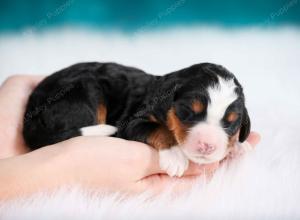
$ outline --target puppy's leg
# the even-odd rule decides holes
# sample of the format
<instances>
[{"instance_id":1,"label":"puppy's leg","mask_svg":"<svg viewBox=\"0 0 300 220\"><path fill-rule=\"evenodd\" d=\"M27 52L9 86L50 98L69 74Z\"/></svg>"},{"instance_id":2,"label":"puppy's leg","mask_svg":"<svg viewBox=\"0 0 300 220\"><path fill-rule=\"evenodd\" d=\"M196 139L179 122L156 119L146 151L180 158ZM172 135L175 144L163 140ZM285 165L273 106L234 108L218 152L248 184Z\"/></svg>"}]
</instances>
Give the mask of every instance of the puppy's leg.
<instances>
[{"instance_id":1,"label":"puppy's leg","mask_svg":"<svg viewBox=\"0 0 300 220\"><path fill-rule=\"evenodd\" d=\"M153 130L147 139L147 143L152 146L159 150L159 160L160 166L162 170L166 171L169 176L176 176L181 177L188 167L189 162L187 157L185 156L180 147L176 145L177 143L172 132L169 131L166 126L160 125L154 130Z\"/></svg>"},{"instance_id":2,"label":"puppy's leg","mask_svg":"<svg viewBox=\"0 0 300 220\"><path fill-rule=\"evenodd\" d=\"M100 124L98 125L90 126L81 128L80 131L82 136L110 136L116 133L117 132L117 128L113 126L105 124Z\"/></svg>"},{"instance_id":3,"label":"puppy's leg","mask_svg":"<svg viewBox=\"0 0 300 220\"><path fill-rule=\"evenodd\" d=\"M154 121L150 121L146 118L140 118L130 122L127 127L120 131L121 137L132 140L143 142L153 147L159 151L159 161L161 169L167 172L168 175L173 176L182 176L184 172L187 168L189 162L186 156L184 155L179 146L176 146L177 143L172 132L169 131L167 127Z\"/></svg>"},{"instance_id":4,"label":"puppy's leg","mask_svg":"<svg viewBox=\"0 0 300 220\"><path fill-rule=\"evenodd\" d=\"M181 177L187 169L189 164L189 161L182 151L179 146L172 146L174 147L159 150L159 161L161 169L162 169L167 172L168 176L176 176Z\"/></svg>"}]
</instances>

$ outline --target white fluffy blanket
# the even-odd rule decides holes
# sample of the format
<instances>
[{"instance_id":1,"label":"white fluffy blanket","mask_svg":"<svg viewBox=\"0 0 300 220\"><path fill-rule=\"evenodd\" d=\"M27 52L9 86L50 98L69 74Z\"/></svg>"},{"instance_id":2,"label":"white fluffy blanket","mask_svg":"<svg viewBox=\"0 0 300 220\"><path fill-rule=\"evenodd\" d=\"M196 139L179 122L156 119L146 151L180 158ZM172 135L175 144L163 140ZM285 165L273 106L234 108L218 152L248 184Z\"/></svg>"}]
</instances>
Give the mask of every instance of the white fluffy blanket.
<instances>
[{"instance_id":1,"label":"white fluffy blanket","mask_svg":"<svg viewBox=\"0 0 300 220\"><path fill-rule=\"evenodd\" d=\"M290 219L300 219L300 137L299 133L300 127L300 30L295 28L282 28L274 30L249 29L239 30L230 30L199 28L179 29L133 36L127 36L116 33L101 33L89 31L67 29L57 30L37 35L10 35L0 36L0 81L12 74L47 74L76 62L83 61L114 61L136 66L155 74L162 74L200 62L213 62L222 64L234 73L245 88L247 104L252 120L253 129L261 133L263 139L254 152L228 170L219 170L211 182L207 185L199 182L192 191L183 196L170 200L164 195L154 200L145 200L146 194L127 200L121 200L115 195L90 195L78 188L69 189L61 189L51 195L39 194L27 199L22 199L2 205L0 209L0 219L145 219Z\"/></svg>"}]
</instances>

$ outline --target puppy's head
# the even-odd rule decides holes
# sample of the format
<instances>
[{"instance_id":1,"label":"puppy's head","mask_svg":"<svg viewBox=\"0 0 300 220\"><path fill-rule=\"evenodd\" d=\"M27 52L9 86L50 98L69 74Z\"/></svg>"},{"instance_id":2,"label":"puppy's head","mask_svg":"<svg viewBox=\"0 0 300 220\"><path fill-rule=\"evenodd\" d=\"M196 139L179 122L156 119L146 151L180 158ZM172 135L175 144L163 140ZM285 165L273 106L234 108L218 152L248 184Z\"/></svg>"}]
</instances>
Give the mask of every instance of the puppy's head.
<instances>
[{"instance_id":1,"label":"puppy's head","mask_svg":"<svg viewBox=\"0 0 300 220\"><path fill-rule=\"evenodd\" d=\"M178 81L180 88L174 93L172 105L167 114L167 125L172 132L178 144L189 159L197 163L205 164L221 160L227 155L228 151L238 139L241 143L248 137L250 130L250 121L245 104L243 90L241 86L234 75L221 66L210 64L199 64L191 67L177 73Z\"/></svg>"}]
</instances>

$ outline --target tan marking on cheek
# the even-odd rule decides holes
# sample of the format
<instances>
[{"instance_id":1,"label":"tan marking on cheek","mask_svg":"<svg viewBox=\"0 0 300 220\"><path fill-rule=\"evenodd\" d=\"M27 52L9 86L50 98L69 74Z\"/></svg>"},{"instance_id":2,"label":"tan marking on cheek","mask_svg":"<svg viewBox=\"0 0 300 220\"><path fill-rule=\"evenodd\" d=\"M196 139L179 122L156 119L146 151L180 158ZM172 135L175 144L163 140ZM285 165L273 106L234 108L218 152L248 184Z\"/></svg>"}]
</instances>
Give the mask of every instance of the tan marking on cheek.
<instances>
[{"instance_id":1,"label":"tan marking on cheek","mask_svg":"<svg viewBox=\"0 0 300 220\"><path fill-rule=\"evenodd\" d=\"M161 126L158 128L153 132L150 135L147 139L147 143L157 149L159 149L170 148L170 147L175 145L176 143L176 142L172 133L164 126Z\"/></svg>"},{"instance_id":2,"label":"tan marking on cheek","mask_svg":"<svg viewBox=\"0 0 300 220\"><path fill-rule=\"evenodd\" d=\"M98 107L97 112L97 119L99 124L105 124L106 122L107 113L107 109L105 105L104 104L100 104Z\"/></svg>"},{"instance_id":3,"label":"tan marking on cheek","mask_svg":"<svg viewBox=\"0 0 300 220\"><path fill-rule=\"evenodd\" d=\"M233 136L229 137L228 142L228 147L234 147L235 144L238 140L239 135L239 131L237 131Z\"/></svg>"},{"instance_id":4,"label":"tan marking on cheek","mask_svg":"<svg viewBox=\"0 0 300 220\"><path fill-rule=\"evenodd\" d=\"M192 103L192 109L195 113L199 113L203 111L204 110L204 106L203 103L197 100L194 100Z\"/></svg>"},{"instance_id":5,"label":"tan marking on cheek","mask_svg":"<svg viewBox=\"0 0 300 220\"><path fill-rule=\"evenodd\" d=\"M227 115L226 120L229 122L233 122L237 120L238 116L239 115L235 112L231 112Z\"/></svg>"},{"instance_id":6,"label":"tan marking on cheek","mask_svg":"<svg viewBox=\"0 0 300 220\"><path fill-rule=\"evenodd\" d=\"M168 111L167 116L167 125L169 129L173 134L178 144L182 144L185 140L187 135L187 127L181 123L180 119L176 116L175 110L173 107Z\"/></svg>"}]
</instances>

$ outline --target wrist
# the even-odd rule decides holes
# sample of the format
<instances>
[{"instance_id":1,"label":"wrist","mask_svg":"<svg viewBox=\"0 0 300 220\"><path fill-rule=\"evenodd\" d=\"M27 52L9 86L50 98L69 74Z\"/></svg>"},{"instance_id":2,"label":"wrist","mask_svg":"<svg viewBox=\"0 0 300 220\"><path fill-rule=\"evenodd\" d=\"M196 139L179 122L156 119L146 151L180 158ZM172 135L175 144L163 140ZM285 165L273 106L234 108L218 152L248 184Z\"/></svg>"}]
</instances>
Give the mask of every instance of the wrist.
<instances>
[{"instance_id":1,"label":"wrist","mask_svg":"<svg viewBox=\"0 0 300 220\"><path fill-rule=\"evenodd\" d=\"M9 199L21 196L25 196L41 191L50 191L64 184L68 183L68 175L64 174L63 157L64 153L62 148L61 150L57 145L52 145L23 155L6 159L0 160L0 199Z\"/></svg>"}]
</instances>

